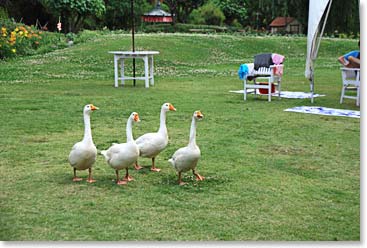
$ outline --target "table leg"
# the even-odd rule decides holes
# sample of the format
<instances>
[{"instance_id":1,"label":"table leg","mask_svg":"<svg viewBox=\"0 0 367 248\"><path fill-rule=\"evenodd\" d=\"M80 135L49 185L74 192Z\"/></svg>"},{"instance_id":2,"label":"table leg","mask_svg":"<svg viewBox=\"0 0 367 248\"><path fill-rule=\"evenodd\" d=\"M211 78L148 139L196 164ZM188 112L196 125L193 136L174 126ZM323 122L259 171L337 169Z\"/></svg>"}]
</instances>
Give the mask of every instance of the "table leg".
<instances>
[{"instance_id":1,"label":"table leg","mask_svg":"<svg viewBox=\"0 0 367 248\"><path fill-rule=\"evenodd\" d=\"M121 58L120 72L121 74L121 84L123 87L125 83L124 74L124 58Z\"/></svg>"},{"instance_id":2,"label":"table leg","mask_svg":"<svg viewBox=\"0 0 367 248\"><path fill-rule=\"evenodd\" d=\"M114 74L115 78L115 87L118 87L118 57L116 54L114 57L114 72L115 76Z\"/></svg>"},{"instance_id":3,"label":"table leg","mask_svg":"<svg viewBox=\"0 0 367 248\"><path fill-rule=\"evenodd\" d=\"M144 56L143 61L144 59L145 73L145 87L148 88L149 88L149 69L148 56Z\"/></svg>"},{"instance_id":4,"label":"table leg","mask_svg":"<svg viewBox=\"0 0 367 248\"><path fill-rule=\"evenodd\" d=\"M154 67L153 54L150 58L150 70L151 84L153 87L154 83Z\"/></svg>"}]
</instances>

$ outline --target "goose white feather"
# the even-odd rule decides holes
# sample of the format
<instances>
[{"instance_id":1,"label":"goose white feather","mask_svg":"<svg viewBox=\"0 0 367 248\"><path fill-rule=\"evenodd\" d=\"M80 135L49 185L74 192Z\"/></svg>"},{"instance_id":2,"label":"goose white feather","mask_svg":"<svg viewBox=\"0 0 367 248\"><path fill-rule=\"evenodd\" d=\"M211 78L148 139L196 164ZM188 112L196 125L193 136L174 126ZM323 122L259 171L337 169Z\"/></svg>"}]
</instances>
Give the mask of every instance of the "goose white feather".
<instances>
[{"instance_id":1,"label":"goose white feather","mask_svg":"<svg viewBox=\"0 0 367 248\"><path fill-rule=\"evenodd\" d=\"M176 111L173 105L169 103L164 103L161 108L160 117L160 126L158 132L152 133L147 133L143 135L136 139L136 144L138 145L141 157L152 158L152 164L151 171L159 171L161 170L155 167L155 158L159 153L165 149L168 143L168 134L166 124L166 113L169 111ZM136 163L135 166L136 169L140 169L143 168Z\"/></svg>"},{"instance_id":2,"label":"goose white feather","mask_svg":"<svg viewBox=\"0 0 367 248\"><path fill-rule=\"evenodd\" d=\"M84 170L89 169L89 175L87 181L91 183L96 181L92 179L92 167L96 160L97 151L96 147L93 142L91 130L90 117L90 113L98 109L98 108L92 104L89 104L84 107L83 111L84 125L84 135L83 140L77 143L73 146L68 159L70 164L74 170L74 176L73 181L80 181L83 179L76 177L76 170Z\"/></svg>"},{"instance_id":3,"label":"goose white feather","mask_svg":"<svg viewBox=\"0 0 367 248\"><path fill-rule=\"evenodd\" d=\"M105 158L110 167L114 169L116 173L117 180L116 181L117 184L125 184L129 181L134 180L130 175L129 177L128 168L131 166L137 161L139 154L139 150L137 145L133 138L132 130L132 126L133 122L138 122L140 121L138 113L134 112L133 111L127 121L126 128L126 143L117 144L113 144L108 150L101 151L101 153ZM126 174L123 181L119 179L119 170L126 169Z\"/></svg>"},{"instance_id":4,"label":"goose white feather","mask_svg":"<svg viewBox=\"0 0 367 248\"><path fill-rule=\"evenodd\" d=\"M199 158L200 160L201 153L199 148L196 143L196 126L197 121L203 119L203 114L199 111L195 111L192 117L192 120L190 130L189 144L185 147L179 148L168 161L171 163L174 168L178 173L178 178L179 176L178 183L181 185L186 184L182 180L181 176L182 172L186 172L187 171L192 170L194 175L195 175L197 180L204 180L204 178L195 171Z\"/></svg>"}]
</instances>

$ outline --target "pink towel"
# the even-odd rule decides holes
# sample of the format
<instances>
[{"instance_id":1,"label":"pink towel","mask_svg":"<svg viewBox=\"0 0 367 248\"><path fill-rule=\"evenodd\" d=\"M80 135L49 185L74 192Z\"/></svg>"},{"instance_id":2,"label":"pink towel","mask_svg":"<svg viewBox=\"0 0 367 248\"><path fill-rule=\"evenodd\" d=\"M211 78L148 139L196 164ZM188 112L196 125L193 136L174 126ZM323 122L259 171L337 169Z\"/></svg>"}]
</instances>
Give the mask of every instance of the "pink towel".
<instances>
[{"instance_id":1,"label":"pink towel","mask_svg":"<svg viewBox=\"0 0 367 248\"><path fill-rule=\"evenodd\" d=\"M283 75L283 66L275 66L274 65L273 70L274 75L281 76Z\"/></svg>"},{"instance_id":2,"label":"pink towel","mask_svg":"<svg viewBox=\"0 0 367 248\"><path fill-rule=\"evenodd\" d=\"M274 53L273 52L272 57L273 63L276 65L278 65L282 63L283 63L285 57L281 55Z\"/></svg>"}]
</instances>

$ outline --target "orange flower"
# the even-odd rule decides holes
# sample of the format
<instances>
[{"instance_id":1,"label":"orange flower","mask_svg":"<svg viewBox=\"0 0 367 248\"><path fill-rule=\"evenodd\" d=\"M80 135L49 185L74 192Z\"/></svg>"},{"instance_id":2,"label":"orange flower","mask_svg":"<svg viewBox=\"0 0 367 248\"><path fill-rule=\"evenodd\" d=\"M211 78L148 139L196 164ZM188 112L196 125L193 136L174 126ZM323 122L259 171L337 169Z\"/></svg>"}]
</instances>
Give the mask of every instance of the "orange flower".
<instances>
[{"instance_id":1,"label":"orange flower","mask_svg":"<svg viewBox=\"0 0 367 248\"><path fill-rule=\"evenodd\" d=\"M14 44L16 40L16 34L13 30L13 32L11 32L11 35L9 41L11 45L15 45Z\"/></svg>"}]
</instances>

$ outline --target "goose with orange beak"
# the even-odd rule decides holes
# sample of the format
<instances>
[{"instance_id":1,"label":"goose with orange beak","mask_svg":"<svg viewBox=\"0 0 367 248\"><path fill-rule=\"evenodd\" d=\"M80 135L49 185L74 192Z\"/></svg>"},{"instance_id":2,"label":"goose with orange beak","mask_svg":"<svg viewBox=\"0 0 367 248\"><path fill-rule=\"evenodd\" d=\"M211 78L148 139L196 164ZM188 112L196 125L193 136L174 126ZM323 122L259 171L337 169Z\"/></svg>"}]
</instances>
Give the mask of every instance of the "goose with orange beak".
<instances>
[{"instance_id":1,"label":"goose with orange beak","mask_svg":"<svg viewBox=\"0 0 367 248\"><path fill-rule=\"evenodd\" d=\"M83 111L84 123L84 136L83 140L77 143L73 146L68 159L71 166L73 167L74 173L73 181L80 181L83 179L76 176L76 170L84 170L88 169L89 171L87 182L92 183L96 181L92 179L92 167L96 160L97 151L96 147L93 142L91 129L90 118L90 114L99 108L91 104L89 104L84 107Z\"/></svg>"},{"instance_id":2,"label":"goose with orange beak","mask_svg":"<svg viewBox=\"0 0 367 248\"><path fill-rule=\"evenodd\" d=\"M147 133L143 135L136 139L136 144L138 145L141 157L152 158L152 164L151 171L158 172L161 170L155 166L155 159L158 154L165 149L168 143L168 134L166 124L166 113L169 111L176 111L175 107L170 103L164 103L161 108L160 119L160 126L158 132L152 133ZM138 170L142 168L142 167L138 165L137 161L134 168Z\"/></svg>"},{"instance_id":3,"label":"goose with orange beak","mask_svg":"<svg viewBox=\"0 0 367 248\"><path fill-rule=\"evenodd\" d=\"M180 148L173 154L172 158L168 160L174 168L178 173L178 182L180 186L186 184L182 180L182 172L185 172L191 170L195 176L197 181L201 181L205 179L204 177L195 172L197 165L198 161L201 155L200 150L196 143L196 133L197 121L203 120L203 114L199 111L195 111L192 117L192 120L190 130L189 142L187 146Z\"/></svg>"},{"instance_id":4,"label":"goose with orange beak","mask_svg":"<svg viewBox=\"0 0 367 248\"><path fill-rule=\"evenodd\" d=\"M114 169L116 174L116 183L119 185L127 184L127 182L134 180L129 174L128 169L133 166L138 158L139 154L139 150L137 145L133 137L132 130L132 126L134 122L140 122L140 119L138 113L132 112L127 121L126 128L126 143L117 144L113 144L108 150L101 151L101 153L105 158L110 167ZM126 173L124 179L120 181L119 172L120 169L125 169Z\"/></svg>"}]
</instances>

